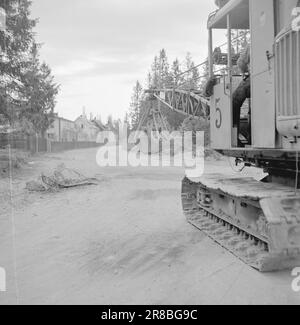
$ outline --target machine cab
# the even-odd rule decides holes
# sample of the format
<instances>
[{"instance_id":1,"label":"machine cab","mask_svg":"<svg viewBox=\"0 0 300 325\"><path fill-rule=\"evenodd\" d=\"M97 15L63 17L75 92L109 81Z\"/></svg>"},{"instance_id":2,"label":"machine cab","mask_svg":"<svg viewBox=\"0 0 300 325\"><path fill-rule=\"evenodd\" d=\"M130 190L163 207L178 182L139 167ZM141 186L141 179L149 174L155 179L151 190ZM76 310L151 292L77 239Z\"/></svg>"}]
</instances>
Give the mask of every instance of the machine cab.
<instances>
[{"instance_id":1,"label":"machine cab","mask_svg":"<svg viewBox=\"0 0 300 325\"><path fill-rule=\"evenodd\" d=\"M210 104L211 110L211 140L213 148L219 150L229 149L242 147L246 148L271 149L282 147L284 142L284 135L280 130L284 128L279 109L279 104L281 93L290 91L289 100L293 102L294 116L298 115L299 105L299 69L293 78L296 80L285 78L286 82L282 84L282 78L278 74L281 66L283 71L286 64L290 64L290 58L296 67L299 66L299 32L291 36L289 48L289 57L287 57L285 48L289 43L282 43L280 50L276 51L276 35L280 34L285 27L290 24L292 9L296 7L298 0L230 0L218 10L210 15L208 22L209 38L209 57L210 75L216 77L216 82ZM233 99L236 90L243 80L243 76L237 66L237 60L247 45L250 47L250 98L245 101L241 109L239 129L235 127L233 118L234 114ZM214 31L222 29L227 36L227 43L215 48L214 39ZM277 59L275 54L284 56L286 61ZM289 90L284 90L287 81L295 84L289 84ZM293 36L295 36L295 47L293 47ZM293 76L293 70L289 71Z\"/></svg>"}]
</instances>

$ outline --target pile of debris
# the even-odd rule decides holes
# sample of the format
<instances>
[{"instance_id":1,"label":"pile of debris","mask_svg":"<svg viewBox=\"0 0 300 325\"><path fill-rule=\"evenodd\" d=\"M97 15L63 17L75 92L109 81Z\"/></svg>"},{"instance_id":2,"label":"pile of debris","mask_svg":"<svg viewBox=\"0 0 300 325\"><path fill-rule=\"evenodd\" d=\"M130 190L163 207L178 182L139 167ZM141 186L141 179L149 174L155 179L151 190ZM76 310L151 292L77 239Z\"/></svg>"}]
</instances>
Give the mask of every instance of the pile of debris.
<instances>
[{"instance_id":1,"label":"pile of debris","mask_svg":"<svg viewBox=\"0 0 300 325\"><path fill-rule=\"evenodd\" d=\"M41 174L41 175L37 181L31 181L26 184L26 190L37 192L56 191L63 189L71 188L75 187L91 185L95 185L99 184L99 180L95 178L87 178L77 171L72 169L67 168L64 164L60 164L54 171L51 175L46 176L45 174Z\"/></svg>"}]
</instances>

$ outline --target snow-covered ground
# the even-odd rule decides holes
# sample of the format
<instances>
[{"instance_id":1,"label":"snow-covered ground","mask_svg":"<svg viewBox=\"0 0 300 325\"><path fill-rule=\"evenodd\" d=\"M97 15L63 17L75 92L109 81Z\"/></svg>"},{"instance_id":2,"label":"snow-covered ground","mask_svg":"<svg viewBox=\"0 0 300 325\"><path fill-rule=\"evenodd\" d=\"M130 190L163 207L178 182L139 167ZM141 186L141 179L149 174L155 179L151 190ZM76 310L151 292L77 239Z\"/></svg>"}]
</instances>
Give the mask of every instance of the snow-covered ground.
<instances>
[{"instance_id":1,"label":"snow-covered ground","mask_svg":"<svg viewBox=\"0 0 300 325\"><path fill-rule=\"evenodd\" d=\"M292 291L291 285L293 279L290 272L263 274L251 269L186 222L182 213L180 197L180 188L184 170L178 167L160 168L136 168L122 167L100 168L96 163L96 149L88 149L36 157L26 166L14 173L12 207L10 199L10 184L7 178L0 179L0 267L5 268L7 276L7 292L0 292L0 304L56 304L287 304L300 304L300 294ZM102 179L99 185L61 191L57 193L29 193L24 189L27 181L34 180L42 171L47 173L61 163L78 170L87 176ZM212 160L206 163L205 170L229 173L233 172L227 160L217 162Z\"/></svg>"}]
</instances>

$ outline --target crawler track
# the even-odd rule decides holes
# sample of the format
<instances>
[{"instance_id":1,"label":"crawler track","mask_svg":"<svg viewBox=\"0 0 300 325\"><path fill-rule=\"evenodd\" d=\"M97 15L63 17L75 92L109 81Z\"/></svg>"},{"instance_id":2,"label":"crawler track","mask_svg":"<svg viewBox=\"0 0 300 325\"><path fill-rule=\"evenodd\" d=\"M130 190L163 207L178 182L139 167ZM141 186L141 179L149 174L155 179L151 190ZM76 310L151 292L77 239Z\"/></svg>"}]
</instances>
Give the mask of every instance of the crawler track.
<instances>
[{"instance_id":1,"label":"crawler track","mask_svg":"<svg viewBox=\"0 0 300 325\"><path fill-rule=\"evenodd\" d=\"M278 270L286 268L296 264L296 261L299 261L299 255L295 258L282 254L274 254L270 253L267 240L263 240L247 232L216 215L213 210L208 208L199 206L197 199L197 190L198 184L192 182L185 178L182 184L182 202L183 210L188 222L201 231L241 260L250 266L262 272Z\"/></svg>"}]
</instances>

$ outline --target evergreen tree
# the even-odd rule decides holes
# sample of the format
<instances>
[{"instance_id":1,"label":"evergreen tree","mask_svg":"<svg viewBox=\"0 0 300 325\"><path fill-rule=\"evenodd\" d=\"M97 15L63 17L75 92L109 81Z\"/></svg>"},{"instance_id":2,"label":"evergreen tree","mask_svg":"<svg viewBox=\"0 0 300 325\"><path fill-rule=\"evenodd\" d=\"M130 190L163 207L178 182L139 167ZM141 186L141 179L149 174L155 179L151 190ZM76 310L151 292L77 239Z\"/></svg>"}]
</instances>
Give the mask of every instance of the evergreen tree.
<instances>
[{"instance_id":1,"label":"evergreen tree","mask_svg":"<svg viewBox=\"0 0 300 325\"><path fill-rule=\"evenodd\" d=\"M152 77L150 71L147 76L146 82L147 88L147 89L151 89L152 87Z\"/></svg>"},{"instance_id":2,"label":"evergreen tree","mask_svg":"<svg viewBox=\"0 0 300 325\"><path fill-rule=\"evenodd\" d=\"M165 49L163 49L160 51L159 60L159 72L160 84L160 88L163 89L168 88L172 82L172 80L171 76L169 72L169 65L167 55Z\"/></svg>"},{"instance_id":3,"label":"evergreen tree","mask_svg":"<svg viewBox=\"0 0 300 325\"><path fill-rule=\"evenodd\" d=\"M50 116L55 104L55 100L58 90L58 86L54 83L50 68L44 63L40 64L38 55L39 45L35 44L33 28L36 26L37 20L30 18L30 11L31 1L27 0L0 0L0 5L6 12L6 30L0 32L0 46L2 53L0 60L0 101L5 104L0 106L0 113L8 119L13 126L20 127L20 123L27 131L32 129L34 132L43 133L51 123Z\"/></svg>"},{"instance_id":4,"label":"evergreen tree","mask_svg":"<svg viewBox=\"0 0 300 325\"><path fill-rule=\"evenodd\" d=\"M184 66L187 72L184 76L184 89L191 90L197 90L199 87L199 78L200 76L198 68L196 68L190 52L188 52L185 59Z\"/></svg>"},{"instance_id":5,"label":"evergreen tree","mask_svg":"<svg viewBox=\"0 0 300 325\"><path fill-rule=\"evenodd\" d=\"M201 78L199 84L200 90L203 91L205 86L207 83L209 79L209 64L208 60L206 60L204 65L202 67Z\"/></svg>"},{"instance_id":6,"label":"evergreen tree","mask_svg":"<svg viewBox=\"0 0 300 325\"><path fill-rule=\"evenodd\" d=\"M181 65L179 60L175 59L170 67L165 49L162 49L154 58L150 71L147 76L146 83L148 89L156 89L181 88L188 90L198 90L203 88L208 78L209 67L208 66L208 62L201 68L201 77L199 69L195 64L190 53L187 53L184 63ZM136 82L131 100L129 116L131 129L137 129L143 113L150 107L149 99L147 102L147 97L144 97L142 87L140 83ZM161 106L163 114L167 119L172 130L178 130L185 118L175 112L170 110L163 105ZM181 75L183 71L190 70L187 74Z\"/></svg>"},{"instance_id":7,"label":"evergreen tree","mask_svg":"<svg viewBox=\"0 0 300 325\"><path fill-rule=\"evenodd\" d=\"M172 86L173 81L169 69L169 65L167 55L165 49L161 49L159 53L159 56L155 56L151 67L151 71L148 77L148 82L150 85L149 89L150 88L155 89L164 89Z\"/></svg>"},{"instance_id":8,"label":"evergreen tree","mask_svg":"<svg viewBox=\"0 0 300 325\"><path fill-rule=\"evenodd\" d=\"M140 121L140 119L142 112L142 111L143 89L139 81L136 81L136 83L133 89L133 93L131 99L130 107L130 111L129 115L132 129L136 130Z\"/></svg>"},{"instance_id":9,"label":"evergreen tree","mask_svg":"<svg viewBox=\"0 0 300 325\"><path fill-rule=\"evenodd\" d=\"M127 135L129 136L130 131L131 129L130 118L128 113L126 113L124 117L124 125L128 126L127 127Z\"/></svg>"},{"instance_id":10,"label":"evergreen tree","mask_svg":"<svg viewBox=\"0 0 300 325\"><path fill-rule=\"evenodd\" d=\"M171 83L172 88L175 87L175 88L184 82L184 80L183 76L179 76L182 72L182 70L181 70L179 61L176 57L176 60L174 60L172 65L171 68L170 74L172 81L172 85Z\"/></svg>"},{"instance_id":11,"label":"evergreen tree","mask_svg":"<svg viewBox=\"0 0 300 325\"><path fill-rule=\"evenodd\" d=\"M190 85L190 89L193 90L197 90L199 87L199 82L200 76L199 69L195 67L195 63L193 62L192 61L191 69L192 69Z\"/></svg>"},{"instance_id":12,"label":"evergreen tree","mask_svg":"<svg viewBox=\"0 0 300 325\"><path fill-rule=\"evenodd\" d=\"M1 105L0 112L1 113L12 122L16 118L16 114L20 106L20 102L18 97L19 91L20 80L29 63L27 56L34 40L33 29L35 26L37 21L29 18L31 1L25 0L0 0L0 6L6 11L6 29L0 32L0 50L1 54L0 61L0 69L1 73L0 86L2 90L0 93L4 105Z\"/></svg>"},{"instance_id":13,"label":"evergreen tree","mask_svg":"<svg viewBox=\"0 0 300 325\"><path fill-rule=\"evenodd\" d=\"M48 65L44 63L40 63L38 51L38 46L34 43L30 55L30 65L26 72L22 78L22 87L20 87L20 92L22 95L23 104L18 118L26 118L27 121L31 122L34 132L43 135L53 121L53 115L55 104L55 98L58 92L59 86L54 83L54 79L51 73L51 71Z\"/></svg>"},{"instance_id":14,"label":"evergreen tree","mask_svg":"<svg viewBox=\"0 0 300 325\"><path fill-rule=\"evenodd\" d=\"M151 75L151 87L149 88L158 89L160 86L160 75L159 60L157 56L155 56L151 68L150 77Z\"/></svg>"}]
</instances>

